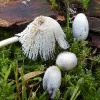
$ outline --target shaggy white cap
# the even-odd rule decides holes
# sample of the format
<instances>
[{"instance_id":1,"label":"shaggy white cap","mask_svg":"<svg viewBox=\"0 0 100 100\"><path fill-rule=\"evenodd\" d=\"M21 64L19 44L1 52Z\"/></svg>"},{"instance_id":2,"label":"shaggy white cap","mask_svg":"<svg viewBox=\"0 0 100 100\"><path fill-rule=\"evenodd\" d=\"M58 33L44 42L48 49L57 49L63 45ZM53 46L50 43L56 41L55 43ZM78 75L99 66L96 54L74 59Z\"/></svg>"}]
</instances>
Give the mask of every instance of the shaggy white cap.
<instances>
[{"instance_id":1,"label":"shaggy white cap","mask_svg":"<svg viewBox=\"0 0 100 100\"><path fill-rule=\"evenodd\" d=\"M59 67L54 66L50 66L46 71L43 78L43 89L47 91L49 94L52 100L55 96L56 94L56 92L59 88L61 84L61 73L59 69L57 68Z\"/></svg>"},{"instance_id":2,"label":"shaggy white cap","mask_svg":"<svg viewBox=\"0 0 100 100\"><path fill-rule=\"evenodd\" d=\"M29 58L34 60L37 59L37 56L40 55L40 57L44 60L52 59L54 56L55 49L55 45L56 41L58 42L59 46L63 49L67 49L69 46L68 42L65 40L66 36L63 31L58 22L53 19L49 17L44 16L40 16L36 18L35 18L33 22L30 23L24 31L16 35L19 36L19 41L21 42L22 46L22 50L23 50L25 55L29 57Z\"/></svg>"},{"instance_id":3,"label":"shaggy white cap","mask_svg":"<svg viewBox=\"0 0 100 100\"><path fill-rule=\"evenodd\" d=\"M85 40L88 36L89 32L89 26L87 18L85 15L86 14L81 13L77 14L77 15L74 20L73 23L72 27L73 31L73 34L74 38L81 40Z\"/></svg>"},{"instance_id":4,"label":"shaggy white cap","mask_svg":"<svg viewBox=\"0 0 100 100\"><path fill-rule=\"evenodd\" d=\"M56 63L57 65L65 70L70 70L74 68L77 64L77 58L75 54L70 52L62 52L64 53L60 53L57 58L56 61Z\"/></svg>"}]
</instances>

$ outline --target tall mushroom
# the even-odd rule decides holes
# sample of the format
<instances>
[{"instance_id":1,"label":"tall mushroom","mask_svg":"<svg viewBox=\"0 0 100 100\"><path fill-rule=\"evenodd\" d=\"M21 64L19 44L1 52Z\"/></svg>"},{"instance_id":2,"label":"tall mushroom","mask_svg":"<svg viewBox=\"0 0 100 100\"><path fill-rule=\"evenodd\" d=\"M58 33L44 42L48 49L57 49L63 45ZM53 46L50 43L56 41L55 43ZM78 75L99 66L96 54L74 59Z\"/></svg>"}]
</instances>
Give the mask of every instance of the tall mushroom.
<instances>
[{"instance_id":1,"label":"tall mushroom","mask_svg":"<svg viewBox=\"0 0 100 100\"><path fill-rule=\"evenodd\" d=\"M31 59L33 59L33 60L37 59L37 58L39 54L41 58L46 61L47 60L51 58L51 60L54 56L55 48L56 41L57 41L59 45L62 49L66 49L70 46L69 45L65 38L66 38L66 36L63 31L58 22L53 19L49 17L43 16L38 16L40 17L36 17L33 22L30 23L23 32L20 33L15 35L15 37L10 38L6 40L0 42L0 47L4 46L11 43L18 41L22 44L22 49L25 55Z\"/></svg>"}]
</instances>

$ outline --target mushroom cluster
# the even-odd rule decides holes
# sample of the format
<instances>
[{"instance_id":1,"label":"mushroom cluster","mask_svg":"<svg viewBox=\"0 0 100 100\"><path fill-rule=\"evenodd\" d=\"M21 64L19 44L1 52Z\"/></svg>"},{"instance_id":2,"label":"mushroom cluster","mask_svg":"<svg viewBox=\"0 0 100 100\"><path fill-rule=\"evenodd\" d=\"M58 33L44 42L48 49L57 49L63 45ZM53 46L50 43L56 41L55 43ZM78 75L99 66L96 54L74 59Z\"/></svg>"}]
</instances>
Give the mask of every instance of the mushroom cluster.
<instances>
[{"instance_id":1,"label":"mushroom cluster","mask_svg":"<svg viewBox=\"0 0 100 100\"><path fill-rule=\"evenodd\" d=\"M47 69L44 75L43 80L43 89L47 91L49 94L51 99L55 99L54 98L56 95L56 91L60 89L59 88L61 84L61 73L58 67L56 66L51 66L48 68ZM76 68L77 62L77 58L75 54L70 52L62 52L64 53L60 53L57 58L56 60L56 64L60 67L67 71L73 69L75 66Z\"/></svg>"},{"instance_id":2,"label":"mushroom cluster","mask_svg":"<svg viewBox=\"0 0 100 100\"><path fill-rule=\"evenodd\" d=\"M69 45L67 41L66 40L66 36L63 31L61 27L58 22L53 19L49 17L43 16L38 16L40 17L36 17L33 22L30 23L26 28L26 29L21 32L22 33L17 34L13 37L6 40L1 41L0 43L0 47L7 45L11 43L19 41L22 45L22 49L25 55L30 58L30 59L35 60L37 59L38 55L45 61L49 59L53 59L54 57L55 50L56 44L57 41L59 45L62 49L66 49L69 48ZM60 69L57 66L59 66L60 67L67 71L72 69L77 66L77 58L75 54L70 52L64 52L59 54L56 60L56 66L50 66L46 71L43 78L43 86L44 90L46 90L49 94L52 100L55 96L56 95L56 91L60 89L59 88L61 84L61 74ZM73 32L73 34L74 38L81 40L85 40L88 36L89 27L87 18L86 17L83 13L79 13L75 18L73 22L73 28L72 26Z\"/></svg>"},{"instance_id":3,"label":"mushroom cluster","mask_svg":"<svg viewBox=\"0 0 100 100\"><path fill-rule=\"evenodd\" d=\"M44 90L46 90L48 92L52 99L54 99L55 95L56 95L56 91L60 89L59 88L61 84L61 73L56 66L51 66L53 67L49 67L46 71L43 78L43 86ZM79 40L85 40L88 36L89 27L87 18L86 17L83 13L81 13L77 15L74 20L73 25L73 37ZM60 53L57 57L56 61L56 65L65 70L66 71L72 70L73 68L77 66L78 59L77 58L75 54L71 52L62 52L64 53Z\"/></svg>"}]
</instances>

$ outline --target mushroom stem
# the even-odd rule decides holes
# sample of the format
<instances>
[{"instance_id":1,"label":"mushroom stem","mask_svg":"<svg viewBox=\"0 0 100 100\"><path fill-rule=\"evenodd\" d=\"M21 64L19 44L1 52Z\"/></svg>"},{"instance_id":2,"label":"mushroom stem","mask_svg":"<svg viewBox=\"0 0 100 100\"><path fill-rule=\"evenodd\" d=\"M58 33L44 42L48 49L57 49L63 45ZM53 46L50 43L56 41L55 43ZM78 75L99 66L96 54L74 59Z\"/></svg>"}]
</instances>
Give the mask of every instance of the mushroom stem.
<instances>
[{"instance_id":1,"label":"mushroom stem","mask_svg":"<svg viewBox=\"0 0 100 100\"><path fill-rule=\"evenodd\" d=\"M19 37L15 36L10 38L9 38L2 41L0 41L0 48L9 44L19 41Z\"/></svg>"}]
</instances>

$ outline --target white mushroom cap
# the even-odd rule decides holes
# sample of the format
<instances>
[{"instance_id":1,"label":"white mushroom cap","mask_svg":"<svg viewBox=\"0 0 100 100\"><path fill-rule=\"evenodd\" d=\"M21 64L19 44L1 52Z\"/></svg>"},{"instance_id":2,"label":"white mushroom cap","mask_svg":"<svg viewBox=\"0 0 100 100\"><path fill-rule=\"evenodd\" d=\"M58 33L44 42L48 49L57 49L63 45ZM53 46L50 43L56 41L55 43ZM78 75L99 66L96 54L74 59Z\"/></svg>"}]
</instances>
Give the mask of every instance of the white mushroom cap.
<instances>
[{"instance_id":1,"label":"white mushroom cap","mask_svg":"<svg viewBox=\"0 0 100 100\"><path fill-rule=\"evenodd\" d=\"M61 84L61 73L58 67L54 66L50 66L46 71L43 78L43 89L47 91L53 100L54 96L55 98L56 92L59 88Z\"/></svg>"},{"instance_id":2,"label":"white mushroom cap","mask_svg":"<svg viewBox=\"0 0 100 100\"><path fill-rule=\"evenodd\" d=\"M77 62L77 58L75 54L70 52L62 52L64 53L60 53L57 58L56 60L56 64L60 67L67 71L68 70L70 70L74 68L75 66L76 68Z\"/></svg>"},{"instance_id":3,"label":"white mushroom cap","mask_svg":"<svg viewBox=\"0 0 100 100\"><path fill-rule=\"evenodd\" d=\"M31 59L35 60L36 58L37 60L37 56L40 55L40 56L43 60L47 60L51 58L51 60L54 56L56 41L58 42L59 46L63 49L67 49L69 46L68 42L65 40L66 36L63 31L58 22L53 19L49 17L43 16L38 16L40 17L36 17L33 22L30 23L24 31L16 35L19 36L19 41L21 42L22 46L22 50L23 50L25 55Z\"/></svg>"},{"instance_id":4,"label":"white mushroom cap","mask_svg":"<svg viewBox=\"0 0 100 100\"><path fill-rule=\"evenodd\" d=\"M77 14L73 22L72 28L73 30L73 34L74 38L78 39L79 40L84 40L88 37L89 31L89 26L87 18L85 15L86 14L80 13L78 14Z\"/></svg>"}]
</instances>

